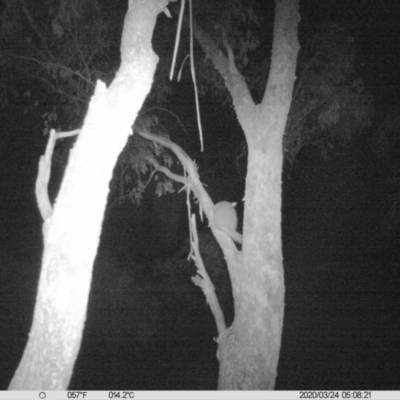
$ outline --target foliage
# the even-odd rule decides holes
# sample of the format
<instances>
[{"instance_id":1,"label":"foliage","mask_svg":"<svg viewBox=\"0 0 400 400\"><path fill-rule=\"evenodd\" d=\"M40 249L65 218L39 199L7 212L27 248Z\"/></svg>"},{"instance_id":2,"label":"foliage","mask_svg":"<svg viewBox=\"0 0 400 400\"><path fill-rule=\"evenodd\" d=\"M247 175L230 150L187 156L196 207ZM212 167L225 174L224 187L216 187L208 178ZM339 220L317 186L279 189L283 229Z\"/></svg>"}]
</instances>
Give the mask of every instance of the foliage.
<instances>
[{"instance_id":1,"label":"foliage","mask_svg":"<svg viewBox=\"0 0 400 400\"><path fill-rule=\"evenodd\" d=\"M357 132L361 132L370 125L373 109L371 97L365 92L362 80L357 76L355 68L354 39L346 34L342 28L335 24L328 24L320 27L317 31L302 47L299 57L298 64L297 79L284 140L284 150L289 161L293 161L301 149L305 144L316 146L324 158L328 158L336 146L347 146Z\"/></svg>"},{"instance_id":2,"label":"foliage","mask_svg":"<svg viewBox=\"0 0 400 400\"><path fill-rule=\"evenodd\" d=\"M29 92L32 96L33 103L45 105L46 111L42 116L46 120L45 133L51 128L71 129L81 123L97 78L109 83L117 67L118 58L112 48L116 46L119 35L115 23L103 23L103 16L98 1L87 0L59 1L48 0L40 3L23 0L6 0L6 6L1 15L1 34L2 49L1 53L0 106L5 106L15 98L24 94L27 86L31 88Z\"/></svg>"},{"instance_id":3,"label":"foliage","mask_svg":"<svg viewBox=\"0 0 400 400\"><path fill-rule=\"evenodd\" d=\"M363 82L357 74L354 47L354 39L341 27L335 24L323 24L311 36L308 31L304 37L298 62L296 85L284 139L284 147L285 157L292 163L300 151L306 145L315 146L318 152L324 159L328 159L338 149L348 146L356 136L361 134L370 126L374 110L372 96L365 91ZM245 78L255 102L261 101L269 71L270 57L267 53L268 47L261 39L268 31L265 25L266 21L256 17L253 8L253 2L245 3L238 0L228 3L222 2L217 4L210 2L195 3L195 12L196 20L202 28L217 45L222 52L226 52L224 40L232 47L237 68ZM200 92L228 98L224 83L209 60L205 61L198 59L196 63ZM184 78L190 79L187 67L182 74ZM183 41L183 53L189 53L188 49ZM261 22L264 24L262 33Z\"/></svg>"},{"instance_id":4,"label":"foliage","mask_svg":"<svg viewBox=\"0 0 400 400\"><path fill-rule=\"evenodd\" d=\"M144 192L154 177L156 183L155 192L158 197L168 193L175 193L175 188L174 183L163 174L158 174L153 167L152 160L156 160L160 164L172 169L174 162L170 152L161 145L148 141L137 134L137 130L154 131L163 136L169 139L168 135L162 127L156 114L140 114L132 130L136 133L130 137L118 160L111 185L111 189L118 193L117 202L122 202L128 200L135 204L140 204Z\"/></svg>"},{"instance_id":5,"label":"foliage","mask_svg":"<svg viewBox=\"0 0 400 400\"><path fill-rule=\"evenodd\" d=\"M46 110L41 115L44 121L43 133L46 134L53 128L60 130L70 130L81 125L97 79L110 83L119 63L119 48L124 10L120 6L115 17L104 5L100 7L99 1L86 0L82 1L50 0L37 4L24 0L8 0L1 16L1 36L2 48L0 60L0 107L5 107L11 102L23 97L28 100L24 112L37 112L39 105ZM170 155L159 147L133 134L119 160L111 187L118 189L119 200L128 199L136 203L140 202L143 193L152 177L157 181L155 191L158 196L175 191L172 182L161 174L154 174L148 161L153 157L158 158L160 163L169 167L173 164ZM146 115L136 123L144 128L155 131L158 123L157 116L152 118ZM166 85L157 91L159 98L163 90L167 94Z\"/></svg>"},{"instance_id":6,"label":"foliage","mask_svg":"<svg viewBox=\"0 0 400 400\"><path fill-rule=\"evenodd\" d=\"M38 6L26 0L8 1L2 13L1 35L2 47L0 61L0 107L5 106L16 97L29 97L30 103L26 108L27 112L45 104L46 110L42 113L45 134L52 128L67 130L80 126L97 78L109 83L116 70L119 57L118 44L122 22L122 10L110 17L109 10L97 1L85 1L46 0ZM291 162L305 145L315 145L323 157L328 158L337 146L347 145L356 133L368 126L372 112L372 99L365 93L361 79L356 74L353 41L339 25L324 25L303 44L298 63L297 80L284 139L285 155ZM257 3L234 0L228 3L211 1L194 2L194 14L198 23L218 45L222 52L226 52L224 41L228 42L234 52L236 66L245 77L255 101L259 101L263 94L269 68L268 46L260 43L266 30L265 23L254 11ZM128 199L138 204L153 175L148 161L154 156L170 167L173 160L153 144L133 134L120 158L112 185L117 190L120 201ZM166 20L160 31L155 35L154 46L164 62L159 63L153 100L162 101L172 88L166 80L172 48L175 25ZM224 83L209 60L204 61L201 52L196 47L196 69L201 93L229 98ZM156 174L154 178L159 180L155 190L158 196L175 190L170 181ZM189 52L188 29L184 29L180 53L181 61ZM151 129L160 133L160 121L153 118ZM187 65L183 69L183 78L191 82L189 69ZM217 159L222 160L227 149L224 145Z\"/></svg>"},{"instance_id":7,"label":"foliage","mask_svg":"<svg viewBox=\"0 0 400 400\"><path fill-rule=\"evenodd\" d=\"M255 14L252 2L244 2L240 0L234 0L230 2L208 3L203 7L202 14L199 15L199 21L204 29L208 31L211 36L221 49L221 51L226 52L224 40L228 43L234 53L236 66L243 75L249 77L248 70L250 67L250 61L254 53L259 49L260 43L260 38L261 18ZM210 61L206 61L205 66L204 75L210 82L214 83L210 93L218 94L226 91L225 85L221 78L213 75L217 73ZM203 91L206 92L203 85Z\"/></svg>"}]
</instances>

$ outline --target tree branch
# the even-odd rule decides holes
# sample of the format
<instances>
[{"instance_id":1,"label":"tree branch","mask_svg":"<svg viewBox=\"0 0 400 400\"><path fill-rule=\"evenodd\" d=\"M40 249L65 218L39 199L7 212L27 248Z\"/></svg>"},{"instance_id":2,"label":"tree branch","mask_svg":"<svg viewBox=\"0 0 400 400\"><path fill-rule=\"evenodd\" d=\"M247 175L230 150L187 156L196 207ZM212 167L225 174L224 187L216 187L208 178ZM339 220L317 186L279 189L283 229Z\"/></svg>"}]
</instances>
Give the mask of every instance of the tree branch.
<instances>
[{"instance_id":1,"label":"tree branch","mask_svg":"<svg viewBox=\"0 0 400 400\"><path fill-rule=\"evenodd\" d=\"M228 54L228 59L223 53L207 33L201 28L193 18L193 26L195 38L206 55L213 63L215 67L225 82L226 87L231 95L236 109L240 108L241 105L245 104L254 105L251 95L244 78L236 68L232 49L226 39L223 42Z\"/></svg>"}]
</instances>

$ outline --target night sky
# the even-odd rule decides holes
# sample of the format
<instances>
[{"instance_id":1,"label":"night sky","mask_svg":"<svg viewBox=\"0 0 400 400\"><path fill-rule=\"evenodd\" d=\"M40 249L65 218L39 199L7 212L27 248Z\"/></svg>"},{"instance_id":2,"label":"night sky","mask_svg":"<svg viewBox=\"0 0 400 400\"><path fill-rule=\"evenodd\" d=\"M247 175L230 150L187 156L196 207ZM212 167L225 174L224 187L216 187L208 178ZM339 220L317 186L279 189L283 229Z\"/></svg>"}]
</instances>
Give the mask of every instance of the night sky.
<instances>
[{"instance_id":1,"label":"night sky","mask_svg":"<svg viewBox=\"0 0 400 400\"><path fill-rule=\"evenodd\" d=\"M370 125L349 145L335 148L326 160L315 146L304 146L293 165L285 162L282 178L282 237L286 288L284 328L276 388L282 390L400 390L400 245L400 180L400 106L398 96L400 89L400 2L393 0L300 1L299 37L301 46L324 23L337 24L354 39L354 67L373 103ZM95 262L88 314L81 350L70 386L74 390L215 390L218 378L215 337L217 332L211 313L200 290L190 281L196 270L186 259L189 251L185 195L176 193L157 198L154 181L145 193L140 207L126 201L115 205L116 194L111 192L98 256ZM49 111L51 92L44 93L39 83L28 74L17 81L5 72L2 56L12 50L0 37L0 94L9 100L0 102L0 341L0 390L6 390L21 357L31 325L40 267L42 248L41 220L37 207L34 192L38 161L45 148L47 137L43 136L43 113ZM198 164L201 177L214 201L226 200L238 202L239 219L242 219L246 156L243 133L226 98L208 92L200 98L206 149L204 154L199 153L193 90L189 81L171 84L168 100L160 106L178 115L181 125L169 115L161 114L168 132ZM201 248L228 323L234 319L230 282L222 254L204 222L200 227ZM56 149L49 192L53 200L56 196L73 140L66 140ZM272 1L251 2L263 25L257 30L267 55L271 45ZM113 25L112 35L119 35L126 1L120 0L103 6ZM156 50L168 30L171 21L160 15L154 39ZM171 38L159 57L170 53ZM118 55L118 47L113 46L108 53ZM39 106L33 106L36 94L40 94ZM384 140L379 140L381 131L386 133ZM4 12L4 0L0 5L0 13ZM33 97L23 96L29 90Z\"/></svg>"}]
</instances>

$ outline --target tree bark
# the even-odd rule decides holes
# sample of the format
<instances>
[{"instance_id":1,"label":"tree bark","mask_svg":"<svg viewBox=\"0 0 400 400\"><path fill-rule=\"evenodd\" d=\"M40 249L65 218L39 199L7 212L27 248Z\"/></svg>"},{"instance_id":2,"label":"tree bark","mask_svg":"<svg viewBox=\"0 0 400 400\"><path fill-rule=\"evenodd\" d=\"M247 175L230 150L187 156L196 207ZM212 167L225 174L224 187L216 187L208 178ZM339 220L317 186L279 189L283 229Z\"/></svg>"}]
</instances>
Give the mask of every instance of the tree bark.
<instances>
[{"instance_id":1,"label":"tree bark","mask_svg":"<svg viewBox=\"0 0 400 400\"><path fill-rule=\"evenodd\" d=\"M118 156L132 131L131 127L151 87L158 58L152 50L151 39L157 16L168 5L168 0L131 0L125 20L121 46L121 66L112 84L107 89L104 83L98 82L81 131L71 155L52 215L44 223L44 252L34 315L28 342L21 361L8 389L41 390L66 390L68 386L79 350L84 327L94 259L96 255L112 172Z\"/></svg>"},{"instance_id":2,"label":"tree bark","mask_svg":"<svg viewBox=\"0 0 400 400\"><path fill-rule=\"evenodd\" d=\"M232 326L219 336L218 357L220 361L219 390L266 390L274 388L280 351L284 309L284 277L281 238L281 198L282 142L293 91L298 50L297 29L299 17L297 0L280 0L276 2L272 58L269 78L263 100L259 105L255 105L244 79L236 68L229 44L225 43L228 54L228 59L198 26L195 26L195 37L224 79L226 87L230 91L237 116L245 134L248 146L248 165L246 181L243 240L243 252L234 260L228 260L228 267L232 283L235 311L235 318Z\"/></svg>"},{"instance_id":3,"label":"tree bark","mask_svg":"<svg viewBox=\"0 0 400 400\"><path fill-rule=\"evenodd\" d=\"M284 278L281 237L281 193L282 149L283 135L291 102L299 44L297 38L297 26L299 19L297 0L281 0L276 3L272 57L270 73L265 94L261 104L255 105L248 96L244 98L237 92L234 101L238 118L244 130L248 146L248 164L245 197L243 260L239 270L234 271L234 279L235 319L233 324L219 339L219 351L221 359L219 389L269 390L274 388L281 344L284 309Z\"/></svg>"}]
</instances>

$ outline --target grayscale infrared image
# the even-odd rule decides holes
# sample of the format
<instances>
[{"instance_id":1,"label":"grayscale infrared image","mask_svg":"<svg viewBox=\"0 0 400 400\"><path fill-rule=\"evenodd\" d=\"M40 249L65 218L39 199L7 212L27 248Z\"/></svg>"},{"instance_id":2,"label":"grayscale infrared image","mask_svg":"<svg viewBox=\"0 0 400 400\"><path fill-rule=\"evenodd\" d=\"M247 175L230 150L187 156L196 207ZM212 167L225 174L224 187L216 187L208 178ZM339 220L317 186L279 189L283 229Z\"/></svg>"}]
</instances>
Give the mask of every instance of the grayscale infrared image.
<instances>
[{"instance_id":1,"label":"grayscale infrared image","mask_svg":"<svg viewBox=\"0 0 400 400\"><path fill-rule=\"evenodd\" d=\"M367 395L373 391L400 391L400 2L389 0L41 0L0 0L0 391L77 391L133 391L190 391L356 391Z\"/></svg>"}]
</instances>

